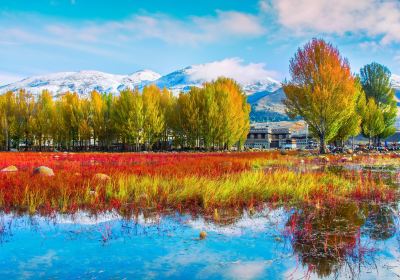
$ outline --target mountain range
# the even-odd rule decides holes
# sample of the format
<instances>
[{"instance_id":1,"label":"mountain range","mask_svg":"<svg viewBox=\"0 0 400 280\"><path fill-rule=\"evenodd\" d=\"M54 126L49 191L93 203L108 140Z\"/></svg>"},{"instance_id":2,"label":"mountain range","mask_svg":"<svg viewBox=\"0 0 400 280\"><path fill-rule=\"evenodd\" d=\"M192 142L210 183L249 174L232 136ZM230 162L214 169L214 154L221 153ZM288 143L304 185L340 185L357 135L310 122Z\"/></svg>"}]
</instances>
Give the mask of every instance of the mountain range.
<instances>
[{"instance_id":1,"label":"mountain range","mask_svg":"<svg viewBox=\"0 0 400 280\"><path fill-rule=\"evenodd\" d=\"M133 88L137 87L140 89L149 84L155 84L162 88L166 87L176 94L182 91L187 91L193 86L200 86L205 82L209 81L216 78L209 75L202 77L199 70L199 65L193 65L173 72L163 76L151 70L141 70L128 75L118 75L95 71L63 72L30 77L7 85L0 86L0 93L25 89L33 94L37 94L43 90L46 89L56 94L61 94L67 91L76 92L83 96L87 96L91 91L96 90L100 92L117 93L126 88ZM259 77L250 80L242 81L241 85L243 89L248 96L248 101L252 107L251 116L251 120L256 122L267 121L276 121L289 120L285 112L285 108L281 101L284 99L284 93L281 87L281 83L269 77ZM392 75L392 84L395 89L399 108L400 106L400 76L396 75Z\"/></svg>"}]
</instances>

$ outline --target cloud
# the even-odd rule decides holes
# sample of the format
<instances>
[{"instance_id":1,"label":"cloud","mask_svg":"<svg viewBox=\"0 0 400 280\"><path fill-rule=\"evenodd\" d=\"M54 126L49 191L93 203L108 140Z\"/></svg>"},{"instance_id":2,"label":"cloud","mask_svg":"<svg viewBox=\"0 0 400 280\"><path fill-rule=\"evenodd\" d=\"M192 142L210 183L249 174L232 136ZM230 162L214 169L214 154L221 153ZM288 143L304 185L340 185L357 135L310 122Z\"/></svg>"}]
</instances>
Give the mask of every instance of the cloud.
<instances>
[{"instance_id":1,"label":"cloud","mask_svg":"<svg viewBox=\"0 0 400 280\"><path fill-rule=\"evenodd\" d=\"M18 23L16 15L2 14L3 18L0 26L0 32L2 36L2 41L24 44L40 43L45 44L52 44L69 48L73 48L77 45L85 45L118 46L122 43L131 42L146 39L156 39L169 44L184 45L195 45L238 38L249 38L262 36L265 32L261 19L254 15L235 11L218 11L213 14L205 16L190 16L184 19L180 19L164 14L151 14L143 13L133 15L126 19L116 21L114 20L100 22L96 21L89 21L76 23L56 21L50 18L43 18L40 22L36 16L23 15L25 23Z\"/></svg>"},{"instance_id":2,"label":"cloud","mask_svg":"<svg viewBox=\"0 0 400 280\"><path fill-rule=\"evenodd\" d=\"M278 76L276 72L267 70L265 63L253 63L245 64L242 59L236 58L231 58L204 64L196 65L189 69L188 72L192 80L203 80L210 81L215 79L221 76L232 78L242 84L249 84L253 82L268 79L268 77L273 77Z\"/></svg>"},{"instance_id":3,"label":"cloud","mask_svg":"<svg viewBox=\"0 0 400 280\"><path fill-rule=\"evenodd\" d=\"M277 13L279 23L299 34L314 32L342 35L351 34L365 35L379 40L381 44L387 44L395 42L400 42L400 1L362 0L337 0L333 2L330 0L322 0L318 1L312 0L272 0L272 4L274 9Z\"/></svg>"},{"instance_id":4,"label":"cloud","mask_svg":"<svg viewBox=\"0 0 400 280\"><path fill-rule=\"evenodd\" d=\"M238 263L231 265L231 266L227 273L229 277L229 278L236 279L259 279L264 272L267 267L267 263L262 261L253 261L251 262Z\"/></svg>"}]
</instances>

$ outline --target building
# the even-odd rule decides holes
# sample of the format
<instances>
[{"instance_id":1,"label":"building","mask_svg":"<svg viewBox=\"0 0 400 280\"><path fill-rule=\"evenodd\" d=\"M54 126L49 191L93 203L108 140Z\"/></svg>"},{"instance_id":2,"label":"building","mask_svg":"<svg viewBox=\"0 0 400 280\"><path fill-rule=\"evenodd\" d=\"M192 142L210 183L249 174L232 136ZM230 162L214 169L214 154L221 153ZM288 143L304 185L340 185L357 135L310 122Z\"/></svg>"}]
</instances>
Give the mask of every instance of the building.
<instances>
[{"instance_id":1,"label":"building","mask_svg":"<svg viewBox=\"0 0 400 280\"><path fill-rule=\"evenodd\" d=\"M265 126L257 127L256 125L252 125L249 132L245 145L246 148L267 149L271 148L270 147L270 129L267 125Z\"/></svg>"},{"instance_id":2,"label":"building","mask_svg":"<svg viewBox=\"0 0 400 280\"><path fill-rule=\"evenodd\" d=\"M245 145L246 148L257 149L303 149L310 145L312 141L311 140L308 135L308 130L306 125L302 122L275 122L273 123L256 123L251 125L250 129Z\"/></svg>"}]
</instances>

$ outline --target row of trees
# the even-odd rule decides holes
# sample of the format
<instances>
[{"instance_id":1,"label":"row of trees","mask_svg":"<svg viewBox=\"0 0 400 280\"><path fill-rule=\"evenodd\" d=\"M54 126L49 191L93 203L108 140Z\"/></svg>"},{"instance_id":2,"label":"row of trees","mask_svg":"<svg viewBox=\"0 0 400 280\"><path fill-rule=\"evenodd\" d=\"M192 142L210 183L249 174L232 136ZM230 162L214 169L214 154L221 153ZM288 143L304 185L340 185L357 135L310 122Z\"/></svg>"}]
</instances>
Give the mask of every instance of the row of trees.
<instances>
[{"instance_id":1,"label":"row of trees","mask_svg":"<svg viewBox=\"0 0 400 280\"><path fill-rule=\"evenodd\" d=\"M173 145L182 148L193 148L222 149L229 148L236 144L243 145L249 129L249 118L250 108L240 87L235 81L225 78L221 78L213 82L204 84L203 88L193 88L187 93L174 96L166 89L160 89L154 85L146 86L142 91L128 89L121 91L119 95L105 94L94 91L86 98L81 98L78 94L68 92L56 98L48 91L44 91L35 96L23 90L16 92L8 92L0 96L0 146L4 149L17 148L34 149L52 148L81 150L95 147L99 149L106 150L117 143L120 148L137 150L148 149L165 149Z\"/></svg>"},{"instance_id":2,"label":"row of trees","mask_svg":"<svg viewBox=\"0 0 400 280\"><path fill-rule=\"evenodd\" d=\"M291 80L282 84L286 96L285 103L288 115L293 118L300 116L306 121L311 131L320 141L320 152L325 154L327 142L342 142L361 133L375 143L379 144L381 140L395 133L395 124L397 113L397 105L390 80L391 74L388 68L377 63L372 63L363 67L358 75L352 75L347 59L343 58L335 47L321 39L314 39L301 48L300 48L290 62L290 68Z\"/></svg>"}]
</instances>

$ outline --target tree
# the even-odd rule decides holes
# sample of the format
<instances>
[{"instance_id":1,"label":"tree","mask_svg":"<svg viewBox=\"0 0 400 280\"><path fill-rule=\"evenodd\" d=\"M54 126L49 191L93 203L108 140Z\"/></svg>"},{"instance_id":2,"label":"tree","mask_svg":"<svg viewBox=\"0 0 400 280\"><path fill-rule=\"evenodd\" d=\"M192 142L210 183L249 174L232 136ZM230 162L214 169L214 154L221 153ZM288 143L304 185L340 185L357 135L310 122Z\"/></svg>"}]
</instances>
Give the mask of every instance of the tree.
<instances>
[{"instance_id":1,"label":"tree","mask_svg":"<svg viewBox=\"0 0 400 280\"><path fill-rule=\"evenodd\" d=\"M369 141L369 145L371 145L371 139L381 134L385 128L384 123L384 117L382 112L379 108L379 107L376 103L374 98L370 97L368 100L365 112L363 119L362 129L365 136L368 137Z\"/></svg>"},{"instance_id":2,"label":"tree","mask_svg":"<svg viewBox=\"0 0 400 280\"><path fill-rule=\"evenodd\" d=\"M100 142L101 135L102 136L105 132L105 117L104 117L106 106L105 101L100 93L96 91L92 91L90 95L90 126L92 127L93 133L94 143L96 146L96 143Z\"/></svg>"},{"instance_id":3,"label":"tree","mask_svg":"<svg viewBox=\"0 0 400 280\"><path fill-rule=\"evenodd\" d=\"M122 139L123 143L130 143L134 142L137 150L140 143L143 132L143 123L144 119L143 110L143 101L141 95L137 89L133 91L129 89L121 91L119 97L116 97L112 112L113 119L115 122L115 126L118 133Z\"/></svg>"},{"instance_id":4,"label":"tree","mask_svg":"<svg viewBox=\"0 0 400 280\"><path fill-rule=\"evenodd\" d=\"M161 93L160 89L154 85L145 86L143 90L143 101L144 123L144 134L145 142L151 147L159 140L161 139L162 133L165 129L165 119L160 105Z\"/></svg>"},{"instance_id":5,"label":"tree","mask_svg":"<svg viewBox=\"0 0 400 280\"><path fill-rule=\"evenodd\" d=\"M20 89L16 95L16 106L15 110L16 128L14 139L18 149L21 141L23 139L25 146L25 150L32 140L33 119L33 115L35 102L33 96L25 91L25 90Z\"/></svg>"},{"instance_id":6,"label":"tree","mask_svg":"<svg viewBox=\"0 0 400 280\"><path fill-rule=\"evenodd\" d=\"M10 150L11 146L11 139L14 137L16 129L16 114L17 106L16 97L13 92L9 91L2 95L0 99L0 125L2 132L5 144L6 150Z\"/></svg>"},{"instance_id":7,"label":"tree","mask_svg":"<svg viewBox=\"0 0 400 280\"><path fill-rule=\"evenodd\" d=\"M67 92L61 97L58 108L59 112L61 118L59 119L60 123L58 132L60 136L62 135L65 137L62 137L67 147L69 147L72 141L72 145L74 148L76 143L79 139L79 129L83 116L82 110L79 97L77 93L73 93ZM59 130L61 129L65 129L66 133Z\"/></svg>"},{"instance_id":8,"label":"tree","mask_svg":"<svg viewBox=\"0 0 400 280\"><path fill-rule=\"evenodd\" d=\"M395 123L397 115L397 104L395 98L395 94L394 90L391 86L391 74L390 70L386 67L377 63L373 62L373 63L366 65L360 70L361 82L364 90L366 94L367 98L373 98L376 104L381 111L383 116L384 120L383 126L384 128L381 133L377 135L379 143L381 138L382 139L386 138L391 135L395 134Z\"/></svg>"},{"instance_id":9,"label":"tree","mask_svg":"<svg viewBox=\"0 0 400 280\"><path fill-rule=\"evenodd\" d=\"M338 50L328 43L321 39L313 39L297 52L290 62L290 67L291 81L283 83L283 87L286 97L284 101L287 113L292 119L300 115L309 126L312 133L320 139L320 153L326 153L326 143L333 139L337 134L342 125L352 115L357 99L357 92L354 79L350 71L350 67L346 59L342 58Z\"/></svg>"},{"instance_id":10,"label":"tree","mask_svg":"<svg viewBox=\"0 0 400 280\"><path fill-rule=\"evenodd\" d=\"M78 131L79 135L80 147L84 146L86 150L88 143L90 144L90 142L92 135L92 128L90 124L91 123L90 106L90 101L86 98L84 98L79 100L79 109L80 115Z\"/></svg>"},{"instance_id":11,"label":"tree","mask_svg":"<svg viewBox=\"0 0 400 280\"><path fill-rule=\"evenodd\" d=\"M363 118L366 108L366 98L365 93L362 88L359 78L357 76L356 80L356 96L357 94L356 101L357 99L355 106L352 110L351 114L349 114L348 119L343 122L340 127L336 135L333 139L333 141L338 142L342 145L345 143L343 142L347 140L351 137L354 137L360 134L361 130L361 126Z\"/></svg>"},{"instance_id":12,"label":"tree","mask_svg":"<svg viewBox=\"0 0 400 280\"><path fill-rule=\"evenodd\" d=\"M41 151L43 142L46 146L46 142L50 139L55 120L55 107L52 96L50 92L44 89L38 97L34 107L34 115L33 128L34 126L33 132L36 138L39 143L39 148Z\"/></svg>"}]
</instances>

